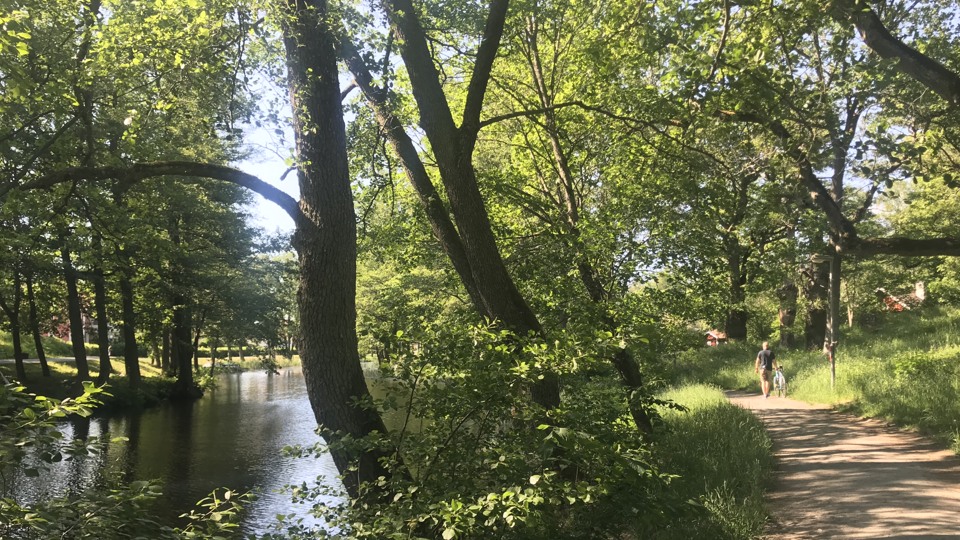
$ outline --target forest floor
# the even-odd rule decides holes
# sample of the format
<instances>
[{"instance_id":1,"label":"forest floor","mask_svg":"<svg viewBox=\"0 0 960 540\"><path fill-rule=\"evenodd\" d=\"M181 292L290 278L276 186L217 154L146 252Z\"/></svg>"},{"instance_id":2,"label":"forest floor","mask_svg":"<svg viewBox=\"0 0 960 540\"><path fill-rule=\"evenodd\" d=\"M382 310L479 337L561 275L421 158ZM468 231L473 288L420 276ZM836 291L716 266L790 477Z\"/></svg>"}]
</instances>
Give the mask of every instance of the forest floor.
<instances>
[{"instance_id":1,"label":"forest floor","mask_svg":"<svg viewBox=\"0 0 960 540\"><path fill-rule=\"evenodd\" d=\"M732 402L757 414L763 421L773 442L777 465L767 499L771 517L764 538L779 540L869 538L892 538L906 540L960 538L960 458L930 440L878 420L864 419L832 410L828 407L772 396L766 400L759 393L729 392Z\"/></svg>"}]
</instances>

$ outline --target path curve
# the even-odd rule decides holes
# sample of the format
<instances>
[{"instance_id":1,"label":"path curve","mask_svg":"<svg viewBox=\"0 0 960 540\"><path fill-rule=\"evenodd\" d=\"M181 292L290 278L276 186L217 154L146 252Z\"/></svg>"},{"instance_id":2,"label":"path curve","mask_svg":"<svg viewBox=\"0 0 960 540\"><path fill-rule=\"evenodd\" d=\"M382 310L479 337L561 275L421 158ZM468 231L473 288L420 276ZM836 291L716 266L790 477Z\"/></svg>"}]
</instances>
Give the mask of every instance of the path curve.
<instances>
[{"instance_id":1,"label":"path curve","mask_svg":"<svg viewBox=\"0 0 960 540\"><path fill-rule=\"evenodd\" d=\"M757 414L763 421L773 441L777 464L772 488L767 497L772 518L764 538L782 540L885 538L907 540L960 538L960 458L930 441L877 420L864 419L791 399L737 392L728 394L732 402Z\"/></svg>"}]
</instances>

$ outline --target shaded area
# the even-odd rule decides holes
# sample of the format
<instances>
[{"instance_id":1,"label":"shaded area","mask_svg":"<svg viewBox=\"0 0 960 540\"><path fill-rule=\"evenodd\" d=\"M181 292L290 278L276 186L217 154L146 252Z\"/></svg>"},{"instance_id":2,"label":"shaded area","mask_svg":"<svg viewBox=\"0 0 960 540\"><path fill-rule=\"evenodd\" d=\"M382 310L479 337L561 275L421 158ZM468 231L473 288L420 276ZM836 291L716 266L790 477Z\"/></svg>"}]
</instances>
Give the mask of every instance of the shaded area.
<instances>
[{"instance_id":1,"label":"shaded area","mask_svg":"<svg viewBox=\"0 0 960 540\"><path fill-rule=\"evenodd\" d=\"M859 538L931 539L940 538L960 538L960 459L928 440L876 420L861 419L825 408L783 398L770 398L738 392L728 394L732 402L752 411L762 419L773 441L778 464L774 483L768 497L772 518L767 530L767 538L786 539Z\"/></svg>"}]
</instances>

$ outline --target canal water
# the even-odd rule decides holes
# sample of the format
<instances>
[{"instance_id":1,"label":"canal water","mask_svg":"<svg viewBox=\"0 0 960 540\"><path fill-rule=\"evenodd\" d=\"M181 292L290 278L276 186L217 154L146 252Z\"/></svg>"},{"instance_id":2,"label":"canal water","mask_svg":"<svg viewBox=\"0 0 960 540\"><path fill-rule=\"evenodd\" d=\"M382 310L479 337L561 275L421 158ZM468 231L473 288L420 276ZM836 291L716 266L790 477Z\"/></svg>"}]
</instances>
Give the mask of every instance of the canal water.
<instances>
[{"instance_id":1,"label":"canal water","mask_svg":"<svg viewBox=\"0 0 960 540\"><path fill-rule=\"evenodd\" d=\"M217 386L197 402L166 405L144 411L74 421L63 425L64 436L68 439L96 436L106 439L122 437L127 440L110 442L102 455L57 463L50 471L37 478L27 478L18 473L7 479L17 500L28 501L62 495L103 483L105 478L119 478L125 481L156 479L163 483L163 494L154 510L164 522L174 523L179 515L190 510L197 501L218 487L227 487L238 493L254 490L259 498L249 505L242 526L245 532L267 532L278 514L294 514L309 519L306 506L292 503L289 495L281 492L283 486L320 481L338 484L336 470L331 458L325 454L318 458L293 458L282 455L281 449L288 445L311 446L320 441L300 367L282 369L278 375L253 372L219 375Z\"/></svg>"}]
</instances>

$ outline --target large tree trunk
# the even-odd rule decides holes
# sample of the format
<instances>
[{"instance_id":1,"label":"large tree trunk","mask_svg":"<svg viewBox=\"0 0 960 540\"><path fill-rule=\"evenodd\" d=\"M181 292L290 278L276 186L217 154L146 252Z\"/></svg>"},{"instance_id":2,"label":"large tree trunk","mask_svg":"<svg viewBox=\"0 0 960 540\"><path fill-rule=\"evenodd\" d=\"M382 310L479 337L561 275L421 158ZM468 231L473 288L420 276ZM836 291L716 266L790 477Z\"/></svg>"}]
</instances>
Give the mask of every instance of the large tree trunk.
<instances>
[{"instance_id":1,"label":"large tree trunk","mask_svg":"<svg viewBox=\"0 0 960 540\"><path fill-rule=\"evenodd\" d=\"M733 239L725 243L727 247L728 283L728 307L724 330L730 340L745 340L747 336L747 326L749 315L745 308L746 295L745 288L747 277L743 268L743 257L737 240Z\"/></svg>"},{"instance_id":2,"label":"large tree trunk","mask_svg":"<svg viewBox=\"0 0 960 540\"><path fill-rule=\"evenodd\" d=\"M33 280L33 274L28 274L26 279L28 304L29 310L29 321L37 355L41 368L43 377L50 377L50 369L45 354L40 328L34 291Z\"/></svg>"},{"instance_id":3,"label":"large tree trunk","mask_svg":"<svg viewBox=\"0 0 960 540\"><path fill-rule=\"evenodd\" d=\"M190 399L200 397L201 393L194 383L192 360L193 355L192 342L192 308L182 295L176 294L173 300L173 324L171 340L172 361L177 377L174 387L173 392L176 397Z\"/></svg>"},{"instance_id":4,"label":"large tree trunk","mask_svg":"<svg viewBox=\"0 0 960 540\"><path fill-rule=\"evenodd\" d=\"M81 380L86 380L90 378L89 367L85 349L81 303L78 290L76 273L73 267L70 252L65 234L60 238L61 244L60 250L64 276L67 289L67 295L71 342L77 370L77 377Z\"/></svg>"},{"instance_id":5,"label":"large tree trunk","mask_svg":"<svg viewBox=\"0 0 960 540\"><path fill-rule=\"evenodd\" d=\"M803 292L806 301L805 344L808 349L819 349L823 346L826 336L827 311L828 307L829 266L825 264L815 264L805 269L803 273L805 278Z\"/></svg>"},{"instance_id":6,"label":"large tree trunk","mask_svg":"<svg viewBox=\"0 0 960 540\"><path fill-rule=\"evenodd\" d=\"M390 474L383 462L391 453L385 448L350 449L335 443L342 437L359 439L376 432L385 433L386 429L378 411L364 405L370 397L360 363L356 332L356 227L347 161L345 129L342 115L336 53L325 0L288 0L282 21L292 102L302 211L305 217L299 220L294 238L300 265L299 308L302 327L300 349L304 375L315 418L325 430L333 460L343 477L346 490L353 497L359 495L359 485Z\"/></svg>"},{"instance_id":7,"label":"large tree trunk","mask_svg":"<svg viewBox=\"0 0 960 540\"><path fill-rule=\"evenodd\" d=\"M797 305L799 290L793 279L787 278L777 290L777 295L779 303L778 317L780 338L779 344L781 348L794 348L796 345L796 339L793 328L794 323L796 319Z\"/></svg>"}]
</instances>

